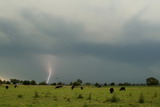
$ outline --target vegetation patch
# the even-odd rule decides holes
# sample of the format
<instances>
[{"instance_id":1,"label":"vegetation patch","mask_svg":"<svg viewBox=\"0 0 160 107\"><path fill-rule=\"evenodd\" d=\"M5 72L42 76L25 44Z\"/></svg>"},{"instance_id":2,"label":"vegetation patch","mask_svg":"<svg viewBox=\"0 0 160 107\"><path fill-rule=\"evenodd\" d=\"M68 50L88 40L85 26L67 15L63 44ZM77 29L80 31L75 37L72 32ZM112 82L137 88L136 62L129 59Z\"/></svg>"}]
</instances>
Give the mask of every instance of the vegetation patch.
<instances>
[{"instance_id":1,"label":"vegetation patch","mask_svg":"<svg viewBox=\"0 0 160 107\"><path fill-rule=\"evenodd\" d=\"M78 94L77 99L83 99L83 98L82 94Z\"/></svg>"},{"instance_id":2,"label":"vegetation patch","mask_svg":"<svg viewBox=\"0 0 160 107\"><path fill-rule=\"evenodd\" d=\"M34 98L39 98L40 96L38 92L36 90L34 93Z\"/></svg>"},{"instance_id":3,"label":"vegetation patch","mask_svg":"<svg viewBox=\"0 0 160 107\"><path fill-rule=\"evenodd\" d=\"M18 94L17 97L18 98L22 98L24 96L22 94Z\"/></svg>"},{"instance_id":4,"label":"vegetation patch","mask_svg":"<svg viewBox=\"0 0 160 107\"><path fill-rule=\"evenodd\" d=\"M89 95L87 99L90 100L92 99L92 94L90 92Z\"/></svg>"},{"instance_id":5,"label":"vegetation patch","mask_svg":"<svg viewBox=\"0 0 160 107\"><path fill-rule=\"evenodd\" d=\"M137 102L141 103L144 103L145 101L145 99L142 93L141 93L139 97L139 101Z\"/></svg>"}]
</instances>

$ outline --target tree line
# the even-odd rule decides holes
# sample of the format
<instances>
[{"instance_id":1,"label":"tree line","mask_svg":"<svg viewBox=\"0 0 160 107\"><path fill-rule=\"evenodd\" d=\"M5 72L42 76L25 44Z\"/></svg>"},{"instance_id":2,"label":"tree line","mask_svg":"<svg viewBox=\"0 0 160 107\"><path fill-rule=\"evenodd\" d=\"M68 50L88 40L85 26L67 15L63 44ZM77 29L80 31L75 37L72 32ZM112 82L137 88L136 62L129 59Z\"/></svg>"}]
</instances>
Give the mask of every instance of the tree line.
<instances>
[{"instance_id":1,"label":"tree line","mask_svg":"<svg viewBox=\"0 0 160 107\"><path fill-rule=\"evenodd\" d=\"M43 81L38 83L34 80L28 81L30 80L24 80L14 79L10 79L10 81L6 80L1 80L0 78L0 84L14 84L29 85L48 85L45 81ZM150 86L155 85L159 85L159 80L153 77L150 77L146 79L146 84L132 84L127 82L121 83L116 84L116 85L123 86L131 86L142 85L146 85ZM55 82L49 85L55 85L55 86L58 85L70 85L70 86L72 85L77 86L81 86L82 84L83 83L81 79L77 79L76 81L72 82L71 82L68 84L62 83L64 82L59 82L55 83ZM94 83L90 83L88 82L83 84L84 85L88 86L92 86L94 85L95 87L108 86L114 86L115 84L114 82L108 83L110 84L105 83L103 84L97 83L97 82L93 84Z\"/></svg>"}]
</instances>

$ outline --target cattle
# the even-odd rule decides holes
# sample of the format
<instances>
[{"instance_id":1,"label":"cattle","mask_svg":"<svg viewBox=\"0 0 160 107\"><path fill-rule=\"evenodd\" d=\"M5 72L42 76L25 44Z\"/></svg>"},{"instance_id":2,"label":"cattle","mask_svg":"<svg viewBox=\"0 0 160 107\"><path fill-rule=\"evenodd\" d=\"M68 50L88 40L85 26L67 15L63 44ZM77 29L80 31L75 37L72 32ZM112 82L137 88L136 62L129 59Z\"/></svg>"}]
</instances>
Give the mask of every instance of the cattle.
<instances>
[{"instance_id":1,"label":"cattle","mask_svg":"<svg viewBox=\"0 0 160 107\"><path fill-rule=\"evenodd\" d=\"M101 88L101 85L96 86L99 88Z\"/></svg>"},{"instance_id":2,"label":"cattle","mask_svg":"<svg viewBox=\"0 0 160 107\"><path fill-rule=\"evenodd\" d=\"M60 88L62 88L62 86L56 86L55 89Z\"/></svg>"},{"instance_id":3,"label":"cattle","mask_svg":"<svg viewBox=\"0 0 160 107\"><path fill-rule=\"evenodd\" d=\"M75 86L74 85L70 88L73 90Z\"/></svg>"},{"instance_id":4,"label":"cattle","mask_svg":"<svg viewBox=\"0 0 160 107\"><path fill-rule=\"evenodd\" d=\"M13 86L16 88L17 86L18 85Z\"/></svg>"},{"instance_id":5,"label":"cattle","mask_svg":"<svg viewBox=\"0 0 160 107\"><path fill-rule=\"evenodd\" d=\"M81 90L83 90L83 87L81 87Z\"/></svg>"},{"instance_id":6,"label":"cattle","mask_svg":"<svg viewBox=\"0 0 160 107\"><path fill-rule=\"evenodd\" d=\"M110 93L112 94L114 92L114 88L110 88Z\"/></svg>"},{"instance_id":7,"label":"cattle","mask_svg":"<svg viewBox=\"0 0 160 107\"><path fill-rule=\"evenodd\" d=\"M120 90L121 91L125 91L125 87L121 87Z\"/></svg>"},{"instance_id":8,"label":"cattle","mask_svg":"<svg viewBox=\"0 0 160 107\"><path fill-rule=\"evenodd\" d=\"M7 89L10 87L8 86L4 87Z\"/></svg>"}]
</instances>

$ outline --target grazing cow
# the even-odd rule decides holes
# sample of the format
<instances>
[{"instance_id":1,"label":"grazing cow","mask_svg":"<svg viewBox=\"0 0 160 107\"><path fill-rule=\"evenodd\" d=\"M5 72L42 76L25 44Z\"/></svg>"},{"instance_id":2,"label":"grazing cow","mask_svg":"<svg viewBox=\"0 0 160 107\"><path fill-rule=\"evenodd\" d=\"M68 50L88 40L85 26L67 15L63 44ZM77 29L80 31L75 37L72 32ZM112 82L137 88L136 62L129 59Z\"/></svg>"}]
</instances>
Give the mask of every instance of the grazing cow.
<instances>
[{"instance_id":1,"label":"grazing cow","mask_svg":"<svg viewBox=\"0 0 160 107\"><path fill-rule=\"evenodd\" d=\"M70 88L73 90L75 86L74 85Z\"/></svg>"},{"instance_id":2,"label":"grazing cow","mask_svg":"<svg viewBox=\"0 0 160 107\"><path fill-rule=\"evenodd\" d=\"M114 92L114 88L110 88L110 93L112 94Z\"/></svg>"},{"instance_id":3,"label":"grazing cow","mask_svg":"<svg viewBox=\"0 0 160 107\"><path fill-rule=\"evenodd\" d=\"M121 91L125 91L125 87L121 87L120 90Z\"/></svg>"},{"instance_id":4,"label":"grazing cow","mask_svg":"<svg viewBox=\"0 0 160 107\"><path fill-rule=\"evenodd\" d=\"M4 87L7 89L10 87L8 86Z\"/></svg>"},{"instance_id":5,"label":"grazing cow","mask_svg":"<svg viewBox=\"0 0 160 107\"><path fill-rule=\"evenodd\" d=\"M55 89L60 88L62 88L62 86L56 86Z\"/></svg>"},{"instance_id":6,"label":"grazing cow","mask_svg":"<svg viewBox=\"0 0 160 107\"><path fill-rule=\"evenodd\" d=\"M96 86L99 88L101 88L101 85Z\"/></svg>"},{"instance_id":7,"label":"grazing cow","mask_svg":"<svg viewBox=\"0 0 160 107\"><path fill-rule=\"evenodd\" d=\"M81 87L81 90L83 90L83 87Z\"/></svg>"},{"instance_id":8,"label":"grazing cow","mask_svg":"<svg viewBox=\"0 0 160 107\"><path fill-rule=\"evenodd\" d=\"M13 86L16 88L17 86L18 85Z\"/></svg>"}]
</instances>

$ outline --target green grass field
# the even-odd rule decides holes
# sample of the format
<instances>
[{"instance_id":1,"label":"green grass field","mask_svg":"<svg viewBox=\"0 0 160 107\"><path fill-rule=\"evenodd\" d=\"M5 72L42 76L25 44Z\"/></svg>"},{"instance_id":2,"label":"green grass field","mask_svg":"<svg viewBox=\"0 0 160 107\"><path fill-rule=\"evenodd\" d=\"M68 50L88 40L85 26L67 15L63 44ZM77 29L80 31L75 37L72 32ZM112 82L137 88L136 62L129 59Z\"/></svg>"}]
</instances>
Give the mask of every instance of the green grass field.
<instances>
[{"instance_id":1,"label":"green grass field","mask_svg":"<svg viewBox=\"0 0 160 107\"><path fill-rule=\"evenodd\" d=\"M114 94L110 94L109 89L111 87L94 88L96 87L84 87L84 91L79 88L75 88L73 91L69 86L66 86L60 89L55 89L54 86L23 86L21 85L16 88L15 89L13 85L9 86L8 90L5 89L5 85L1 85L0 88L0 107L160 107L160 87L136 86L130 86L126 87L126 91L119 91L120 87L116 86L114 86L115 92ZM140 98L141 95L141 100Z\"/></svg>"}]
</instances>

